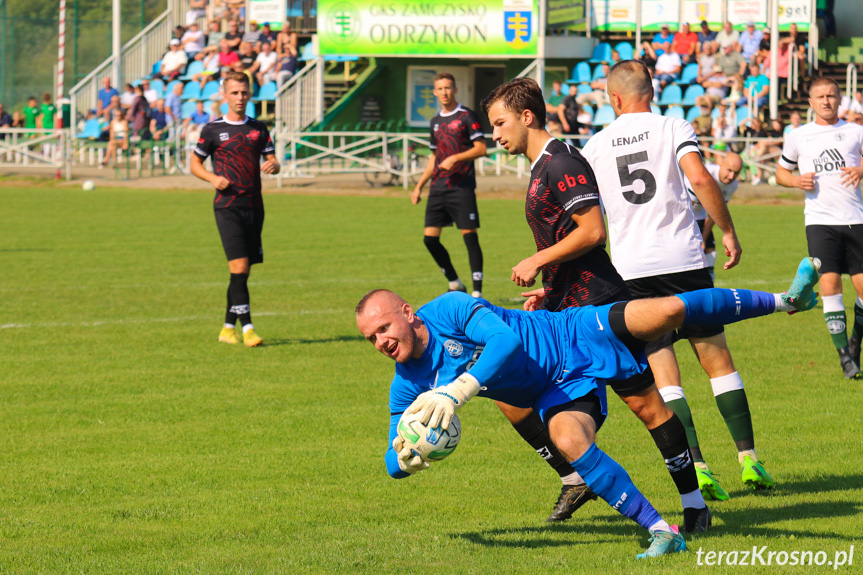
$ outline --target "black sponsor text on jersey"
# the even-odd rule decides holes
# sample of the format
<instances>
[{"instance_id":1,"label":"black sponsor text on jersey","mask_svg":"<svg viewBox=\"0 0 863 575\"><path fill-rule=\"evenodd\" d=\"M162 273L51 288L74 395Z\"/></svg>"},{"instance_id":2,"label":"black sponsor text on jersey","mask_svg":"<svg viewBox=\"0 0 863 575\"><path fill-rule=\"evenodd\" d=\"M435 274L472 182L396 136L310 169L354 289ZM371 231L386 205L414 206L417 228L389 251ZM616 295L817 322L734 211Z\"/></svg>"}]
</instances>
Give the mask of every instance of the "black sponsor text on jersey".
<instances>
[{"instance_id":1,"label":"black sponsor text on jersey","mask_svg":"<svg viewBox=\"0 0 863 575\"><path fill-rule=\"evenodd\" d=\"M226 178L232 183L224 190L217 190L214 205L216 209L232 207L242 208L262 206L260 164L261 156L274 154L274 147L267 127L261 122L247 117L244 122L231 122L222 117L204 126L194 152L202 160L212 156L213 173Z\"/></svg>"},{"instance_id":2,"label":"black sponsor text on jersey","mask_svg":"<svg viewBox=\"0 0 863 575\"><path fill-rule=\"evenodd\" d=\"M430 147L435 155L435 166L429 191L443 191L451 189L476 189L474 161L457 162L451 170L440 170L439 165L442 160L452 155L464 152L473 148L473 142L484 137L477 113L460 105L452 112L447 114L440 111L431 121L430 142Z\"/></svg>"},{"instance_id":3,"label":"black sponsor text on jersey","mask_svg":"<svg viewBox=\"0 0 863 575\"><path fill-rule=\"evenodd\" d=\"M531 170L531 181L526 198L525 211L527 221L533 233L538 252L558 243L578 227L572 217L579 208L599 205L599 194L594 174L588 163L576 149L556 139L551 139ZM604 303L616 294L626 293L625 284L612 264L608 255L602 246L597 246L581 256L572 260L543 268L542 280L546 295L545 308L553 311L565 308Z\"/></svg>"}]
</instances>

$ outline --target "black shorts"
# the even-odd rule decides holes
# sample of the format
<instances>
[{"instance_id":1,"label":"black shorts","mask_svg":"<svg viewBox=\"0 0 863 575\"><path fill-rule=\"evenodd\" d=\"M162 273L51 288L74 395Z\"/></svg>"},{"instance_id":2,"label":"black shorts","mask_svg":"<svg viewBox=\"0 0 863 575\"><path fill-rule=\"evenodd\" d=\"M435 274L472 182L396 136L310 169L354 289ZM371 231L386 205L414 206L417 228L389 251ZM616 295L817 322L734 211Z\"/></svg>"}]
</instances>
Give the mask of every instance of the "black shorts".
<instances>
[{"instance_id":1,"label":"black shorts","mask_svg":"<svg viewBox=\"0 0 863 575\"><path fill-rule=\"evenodd\" d=\"M228 261L244 258L248 258L250 265L263 262L263 250L261 240L261 234L264 221L264 208L221 208L214 210L217 225L225 253Z\"/></svg>"},{"instance_id":2,"label":"black shorts","mask_svg":"<svg viewBox=\"0 0 863 575\"><path fill-rule=\"evenodd\" d=\"M705 252L715 250L715 240L712 228L710 232L707 237L703 237L704 244L705 248ZM696 220L699 227L699 229L703 236L705 220Z\"/></svg>"},{"instance_id":3,"label":"black shorts","mask_svg":"<svg viewBox=\"0 0 863 575\"><path fill-rule=\"evenodd\" d=\"M567 411L574 411L584 413L590 416L595 421L597 432L607 418L602 412L601 402L593 390L590 393L578 399L548 409L545 415L545 421L549 422L553 416L559 413Z\"/></svg>"},{"instance_id":4,"label":"black shorts","mask_svg":"<svg viewBox=\"0 0 863 575\"><path fill-rule=\"evenodd\" d=\"M820 259L821 263L820 273L834 273L855 275L863 272L863 225L808 225L806 229L806 233L809 255Z\"/></svg>"},{"instance_id":5,"label":"black shorts","mask_svg":"<svg viewBox=\"0 0 863 575\"><path fill-rule=\"evenodd\" d=\"M476 199L475 190L469 189L456 189L430 192L426 206L425 221L425 227L446 227L455 223L459 230L479 228L479 217Z\"/></svg>"},{"instance_id":6,"label":"black shorts","mask_svg":"<svg viewBox=\"0 0 863 575\"><path fill-rule=\"evenodd\" d=\"M707 268L635 279L626 281L634 300L655 297L664 297L697 290L712 288L713 284ZM647 354L665 347L671 346L678 339L701 338L708 338L724 332L724 326L688 324L675 331L670 332L647 344L645 350Z\"/></svg>"}]
</instances>

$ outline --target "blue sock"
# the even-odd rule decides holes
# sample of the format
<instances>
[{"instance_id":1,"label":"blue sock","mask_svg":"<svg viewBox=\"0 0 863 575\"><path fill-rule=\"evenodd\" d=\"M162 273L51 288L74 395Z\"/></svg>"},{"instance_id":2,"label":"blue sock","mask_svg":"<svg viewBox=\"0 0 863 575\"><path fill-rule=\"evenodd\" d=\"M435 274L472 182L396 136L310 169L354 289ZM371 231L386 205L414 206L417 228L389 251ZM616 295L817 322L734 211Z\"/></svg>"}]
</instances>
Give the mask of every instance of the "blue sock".
<instances>
[{"instance_id":1,"label":"blue sock","mask_svg":"<svg viewBox=\"0 0 863 575\"><path fill-rule=\"evenodd\" d=\"M775 310L775 299L773 294L765 292L739 289L709 288L676 295L685 303L685 324L718 325L724 325L747 319L772 314Z\"/></svg>"},{"instance_id":2,"label":"blue sock","mask_svg":"<svg viewBox=\"0 0 863 575\"><path fill-rule=\"evenodd\" d=\"M597 447L594 442L584 455L571 464L582 477L593 492L604 500L621 514L632 519L646 529L662 520L661 516L649 502L634 485L627 473L619 464Z\"/></svg>"}]
</instances>

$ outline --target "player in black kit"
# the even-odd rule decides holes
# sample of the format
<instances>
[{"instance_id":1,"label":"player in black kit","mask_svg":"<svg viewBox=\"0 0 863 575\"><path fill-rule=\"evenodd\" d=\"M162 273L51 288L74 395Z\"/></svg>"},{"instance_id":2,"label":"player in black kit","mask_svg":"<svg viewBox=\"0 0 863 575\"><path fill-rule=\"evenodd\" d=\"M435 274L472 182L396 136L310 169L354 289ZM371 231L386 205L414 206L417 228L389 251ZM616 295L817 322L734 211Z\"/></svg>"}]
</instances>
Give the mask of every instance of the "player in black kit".
<instances>
[{"instance_id":1,"label":"player in black kit","mask_svg":"<svg viewBox=\"0 0 863 575\"><path fill-rule=\"evenodd\" d=\"M541 270L543 288L525 293L525 310L545 309L555 311L575 306L602 305L629 298L629 292L605 250L606 230L595 175L587 162L577 150L552 137L545 127L545 105L539 85L530 78L518 78L497 88L483 100L482 106L493 128L493 138L511 154L524 154L532 164L531 181L527 194L525 212L538 249L537 253L519 262L512 270L512 280L521 287L531 287ZM649 371L626 380L608 381L609 385L648 428L680 493L684 509L684 532L703 531L709 526L710 515L698 486L695 469L682 423L664 403ZM596 497L578 474L554 446L542 421L534 411L497 403L521 436L558 472L564 485L557 503L548 521L564 521L584 503Z\"/></svg>"},{"instance_id":2,"label":"player in black kit","mask_svg":"<svg viewBox=\"0 0 863 575\"><path fill-rule=\"evenodd\" d=\"M434 82L434 93L441 107L440 112L432 119L431 126L430 146L431 150L426 167L412 194L413 205L419 204L423 187L427 181L432 180L425 216L424 243L449 282L449 291L467 291L451 263L450 256L440 241L441 229L454 223L461 231L467 248L473 283L473 297L481 297L483 273L483 257L478 238L479 218L475 192L476 184L474 160L485 155L486 146L480 122L475 112L460 105L455 98L456 90L455 79L451 74L443 72L436 75Z\"/></svg>"},{"instance_id":3,"label":"player in black kit","mask_svg":"<svg viewBox=\"0 0 863 575\"><path fill-rule=\"evenodd\" d=\"M241 343L235 328L238 318L243 328L243 342L248 348L262 345L262 339L256 334L251 320L249 291L247 283L251 265L264 261L261 234L264 218L260 173L277 174L281 167L275 158L273 143L266 125L244 115L250 96L248 76L241 72L229 71L223 74L223 86L229 109L224 116L204 126L191 159L191 171L195 176L212 184L216 190L214 205L215 218L227 258L230 273L225 324L219 335L219 341L234 344ZM202 163L212 156L213 172L209 172Z\"/></svg>"}]
</instances>

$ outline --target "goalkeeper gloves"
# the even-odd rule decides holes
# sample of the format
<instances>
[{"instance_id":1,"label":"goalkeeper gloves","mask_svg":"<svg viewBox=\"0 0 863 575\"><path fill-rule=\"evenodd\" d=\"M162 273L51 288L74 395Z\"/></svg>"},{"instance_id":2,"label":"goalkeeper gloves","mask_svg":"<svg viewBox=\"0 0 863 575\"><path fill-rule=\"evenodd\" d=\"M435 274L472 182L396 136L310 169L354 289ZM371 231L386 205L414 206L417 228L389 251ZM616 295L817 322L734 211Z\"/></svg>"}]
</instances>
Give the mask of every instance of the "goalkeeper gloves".
<instances>
[{"instance_id":1,"label":"goalkeeper gloves","mask_svg":"<svg viewBox=\"0 0 863 575\"><path fill-rule=\"evenodd\" d=\"M434 389L419 395L404 413L418 413L418 421L433 428L440 426L444 431L448 428L454 414L469 400L478 394L481 388L477 379L468 373L464 373L450 384Z\"/></svg>"},{"instance_id":2,"label":"goalkeeper gloves","mask_svg":"<svg viewBox=\"0 0 863 575\"><path fill-rule=\"evenodd\" d=\"M429 467L429 463L422 460L420 456L415 454L411 449L404 446L404 439L400 436L396 436L392 445L397 454L397 459L399 466L402 471L411 475Z\"/></svg>"}]
</instances>

